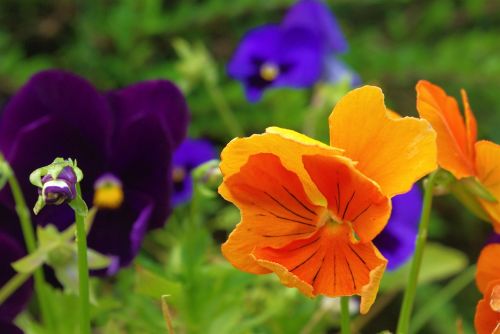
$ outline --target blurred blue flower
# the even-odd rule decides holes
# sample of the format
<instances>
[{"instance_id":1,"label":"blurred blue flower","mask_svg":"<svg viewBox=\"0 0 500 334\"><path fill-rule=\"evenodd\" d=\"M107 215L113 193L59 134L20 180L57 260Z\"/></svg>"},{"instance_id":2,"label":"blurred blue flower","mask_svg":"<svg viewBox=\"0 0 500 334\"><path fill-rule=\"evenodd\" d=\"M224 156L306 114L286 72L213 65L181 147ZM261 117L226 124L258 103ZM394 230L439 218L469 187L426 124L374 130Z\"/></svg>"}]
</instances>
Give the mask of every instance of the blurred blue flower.
<instances>
[{"instance_id":1,"label":"blurred blue flower","mask_svg":"<svg viewBox=\"0 0 500 334\"><path fill-rule=\"evenodd\" d=\"M190 200L193 192L193 180L191 175L191 171L198 166L205 162L217 158L217 152L209 141L201 139L186 139L174 153L173 160L173 175L174 189L172 197L172 203L174 207Z\"/></svg>"},{"instance_id":2,"label":"blurred blue flower","mask_svg":"<svg viewBox=\"0 0 500 334\"><path fill-rule=\"evenodd\" d=\"M326 5L319 0L300 0L290 8L280 25L266 25L252 29L245 35L228 65L228 74L243 83L248 101L257 102L266 89L273 87L288 87L299 88L310 87L320 80L328 81L333 83L348 77L354 85L360 81L355 74L338 60L334 56L347 50L347 43L334 17Z\"/></svg>"},{"instance_id":3,"label":"blurred blue flower","mask_svg":"<svg viewBox=\"0 0 500 334\"><path fill-rule=\"evenodd\" d=\"M137 253L147 230L163 226L171 212L172 178L172 160L173 152L185 138L189 116L185 99L175 85L165 80L147 81L106 93L100 93L85 79L67 72L56 70L47 70L34 75L7 104L0 119L0 149L16 174L29 206L33 207L38 196L29 182L30 173L41 166L48 165L55 157L76 158L84 174L81 184L83 197L89 206L94 203L99 209L88 237L88 246L115 259L114 269L128 265ZM46 206L34 220L42 226L50 222L61 229L68 227L74 220L74 212L67 206ZM14 205L9 189L5 188L0 194L0 202L12 209ZM105 177L110 180L109 174L120 182L95 182Z\"/></svg>"},{"instance_id":4,"label":"blurred blue flower","mask_svg":"<svg viewBox=\"0 0 500 334\"><path fill-rule=\"evenodd\" d=\"M414 185L412 189L407 193L396 196L392 199L392 203L393 207L391 216L387 225L383 231L374 239L374 243L379 250L388 260L387 270L392 270L396 269L405 263L412 255L415 248L416 237L418 232L418 226L422 208L422 195L418 185Z\"/></svg>"}]
</instances>

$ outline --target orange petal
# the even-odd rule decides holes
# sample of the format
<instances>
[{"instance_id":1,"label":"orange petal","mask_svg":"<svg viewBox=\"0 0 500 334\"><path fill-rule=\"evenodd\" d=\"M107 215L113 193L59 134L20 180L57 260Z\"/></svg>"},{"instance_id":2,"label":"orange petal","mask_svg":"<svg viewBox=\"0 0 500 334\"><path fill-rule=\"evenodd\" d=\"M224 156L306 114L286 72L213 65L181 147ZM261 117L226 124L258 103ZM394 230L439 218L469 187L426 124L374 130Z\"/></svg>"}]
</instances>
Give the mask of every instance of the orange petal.
<instances>
[{"instance_id":1,"label":"orange petal","mask_svg":"<svg viewBox=\"0 0 500 334\"><path fill-rule=\"evenodd\" d=\"M350 161L342 157L328 157L316 155L313 156L307 155L303 157L304 166L321 193L327 198L331 219L340 222L349 222L352 226L357 235L362 242L371 241L384 228L388 221L391 210L391 202L381 191L379 186L369 179L356 169Z\"/></svg>"},{"instance_id":2,"label":"orange petal","mask_svg":"<svg viewBox=\"0 0 500 334\"><path fill-rule=\"evenodd\" d=\"M487 141L480 141L475 144L476 154L476 166L478 179L497 200L497 202L490 202L483 199L479 199L483 207L490 217L497 233L500 233L500 145Z\"/></svg>"},{"instance_id":3,"label":"orange petal","mask_svg":"<svg viewBox=\"0 0 500 334\"><path fill-rule=\"evenodd\" d=\"M384 97L380 88L371 86L364 86L349 93L336 105L329 119L330 125L330 137L331 145L345 150L344 155L358 162L357 168L366 175L379 184L384 194L391 196L409 191L414 182L425 175L436 169L436 154L435 133L427 121L408 117L400 118L388 115L384 102Z\"/></svg>"},{"instance_id":4,"label":"orange petal","mask_svg":"<svg viewBox=\"0 0 500 334\"><path fill-rule=\"evenodd\" d=\"M308 175L303 168L301 158L302 154L308 154L335 155L342 154L342 150L333 148L313 139L291 130L274 127L267 129L265 134L253 135L249 137L233 139L224 149L221 154L221 159L220 168L225 178L239 172L240 168L247 162L249 156L259 153L269 153L278 154L283 165L286 169L293 170L299 177L305 185L305 190L309 197L314 203L319 205L324 204L324 199L318 193ZM230 201L230 194L224 182L220 187L218 192Z\"/></svg>"},{"instance_id":5,"label":"orange petal","mask_svg":"<svg viewBox=\"0 0 500 334\"><path fill-rule=\"evenodd\" d=\"M268 271L256 263L250 255L255 247L282 247L294 240L308 237L317 230L319 212L324 210L313 204L306 195L300 179L295 173L285 168L277 156L269 153L261 153L250 156L247 163L241 167L239 172L228 177L224 182L230 194L229 200L241 209L242 219L222 247L223 254L233 265L241 270L253 273L264 273Z\"/></svg>"},{"instance_id":6,"label":"orange petal","mask_svg":"<svg viewBox=\"0 0 500 334\"><path fill-rule=\"evenodd\" d=\"M465 121L466 127L467 141L468 147L467 147L469 154L471 154L473 160L475 157L475 150L474 146L477 140L477 122L475 117L471 109L466 91L462 88L461 92L465 113Z\"/></svg>"},{"instance_id":7,"label":"orange petal","mask_svg":"<svg viewBox=\"0 0 500 334\"><path fill-rule=\"evenodd\" d=\"M481 252L477 262L476 283L479 289L483 294L486 289L489 282L495 280L500 279L500 244L488 244Z\"/></svg>"},{"instance_id":8,"label":"orange petal","mask_svg":"<svg viewBox=\"0 0 500 334\"><path fill-rule=\"evenodd\" d=\"M497 303L500 303L500 280L490 282L482 300L477 304L475 317L474 321L477 334L500 334L500 310Z\"/></svg>"},{"instance_id":9,"label":"orange petal","mask_svg":"<svg viewBox=\"0 0 500 334\"><path fill-rule=\"evenodd\" d=\"M388 261L382 256L371 242L363 243L356 241L352 235L352 231L347 224L324 225L317 233L307 239L295 241L283 248L256 248L253 253L258 263L276 273L284 285L297 288L306 295L311 297L320 294L334 297L338 296L361 295L360 313L367 313L374 301L378 290L380 279Z\"/></svg>"},{"instance_id":10,"label":"orange petal","mask_svg":"<svg viewBox=\"0 0 500 334\"><path fill-rule=\"evenodd\" d=\"M421 117L429 121L437 132L438 162L441 167L448 170L457 178L461 178L475 175L474 162L474 152L473 147L477 134L476 121L470 109L465 92L463 96L466 114L467 125L464 124L464 120L460 113L458 105L455 99L447 95L445 91L427 81L422 80L416 85L417 95L417 109Z\"/></svg>"}]
</instances>

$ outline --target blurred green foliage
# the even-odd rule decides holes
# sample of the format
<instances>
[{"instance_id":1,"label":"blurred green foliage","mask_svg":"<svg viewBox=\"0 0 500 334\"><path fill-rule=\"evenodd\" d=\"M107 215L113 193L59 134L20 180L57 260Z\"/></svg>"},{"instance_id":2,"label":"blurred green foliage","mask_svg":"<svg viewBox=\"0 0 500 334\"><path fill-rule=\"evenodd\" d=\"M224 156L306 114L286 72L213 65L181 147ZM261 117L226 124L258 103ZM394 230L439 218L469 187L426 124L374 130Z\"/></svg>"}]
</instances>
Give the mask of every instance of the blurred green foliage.
<instances>
[{"instance_id":1,"label":"blurred green foliage","mask_svg":"<svg viewBox=\"0 0 500 334\"><path fill-rule=\"evenodd\" d=\"M33 73L46 68L64 68L85 76L102 90L117 88L143 79L166 78L179 84L185 90L192 115L191 136L208 138L221 147L232 137L216 115L216 108L220 108L219 94L223 96L226 107L232 109L246 134L263 131L266 126L274 125L302 130L310 111L318 116L317 137L326 141L327 116L333 105L324 102L316 111L311 110L310 102L313 91L284 89L268 92L262 102L255 104L246 103L241 86L226 76L225 65L243 34L252 27L269 22L277 22L293 0L146 0L138 1L2 0L0 4L0 104L4 103ZM218 245L238 220L238 212L215 198L199 204L199 217L192 217L190 207L179 208L165 229L152 234L147 241L135 268L124 271L118 277L97 284L101 300L95 309L94 320L103 333L157 333L165 329L159 304L161 294L170 294L174 325L182 333L322 333L336 329L336 312L326 307L323 299L309 300L293 290L282 288L273 276L254 277L237 271L228 265L220 255ZM405 115L416 115L414 84L421 78L433 81L458 98L460 88L465 88L479 123L479 137L500 142L500 95L497 91L500 86L500 3L495 0L362 0L358 1L338 0L330 3L349 41L350 50L341 58L360 74L364 82L382 86L389 107ZM453 261L475 260L491 228L464 210L452 197L437 198L429 237L439 243L459 250ZM472 317L479 295L472 284L436 313L422 333L454 332L457 320L462 318L464 333L472 331ZM392 294L383 309L365 325L363 332L371 333L386 328L393 329L400 302L398 294ZM196 72L179 58L187 50L178 42L175 50L172 43L180 39L206 53L197 60L210 65L204 79L188 77L186 71ZM416 312L447 282L431 280L419 290ZM53 291L60 307L62 322L75 318L64 309L74 301ZM437 278L446 278L462 269L466 262L444 275ZM36 327L25 317L20 320L27 328ZM69 333L73 330L63 326L62 332Z\"/></svg>"}]
</instances>

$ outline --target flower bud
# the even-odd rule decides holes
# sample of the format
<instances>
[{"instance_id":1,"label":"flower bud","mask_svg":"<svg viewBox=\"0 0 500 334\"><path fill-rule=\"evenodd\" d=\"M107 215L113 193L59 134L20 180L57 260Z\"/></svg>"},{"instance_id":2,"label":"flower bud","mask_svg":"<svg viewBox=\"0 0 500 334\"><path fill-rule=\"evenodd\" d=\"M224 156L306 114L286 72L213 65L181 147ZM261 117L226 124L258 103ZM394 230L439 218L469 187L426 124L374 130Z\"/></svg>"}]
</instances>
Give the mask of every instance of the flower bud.
<instances>
[{"instance_id":1,"label":"flower bud","mask_svg":"<svg viewBox=\"0 0 500 334\"><path fill-rule=\"evenodd\" d=\"M43 186L39 193L42 197L45 204L52 205L59 205L72 200L76 198L76 175L71 167L64 167L55 180L50 174L45 175L42 179L42 184Z\"/></svg>"}]
</instances>

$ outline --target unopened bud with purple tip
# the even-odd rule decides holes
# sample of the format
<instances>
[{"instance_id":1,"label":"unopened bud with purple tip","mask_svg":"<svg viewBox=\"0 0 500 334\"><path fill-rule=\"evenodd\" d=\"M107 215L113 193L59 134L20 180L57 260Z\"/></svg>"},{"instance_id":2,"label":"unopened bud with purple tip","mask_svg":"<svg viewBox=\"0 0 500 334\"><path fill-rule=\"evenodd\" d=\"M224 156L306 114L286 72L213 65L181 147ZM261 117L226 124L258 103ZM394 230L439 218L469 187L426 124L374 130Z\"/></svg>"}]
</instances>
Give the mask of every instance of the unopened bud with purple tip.
<instances>
[{"instance_id":1,"label":"unopened bud with purple tip","mask_svg":"<svg viewBox=\"0 0 500 334\"><path fill-rule=\"evenodd\" d=\"M38 187L39 197L34 209L35 215L46 205L59 205L73 201L77 195L76 184L84 177L81 171L71 159L65 160L61 158L56 158L52 164L35 170L30 176L31 183Z\"/></svg>"}]
</instances>

